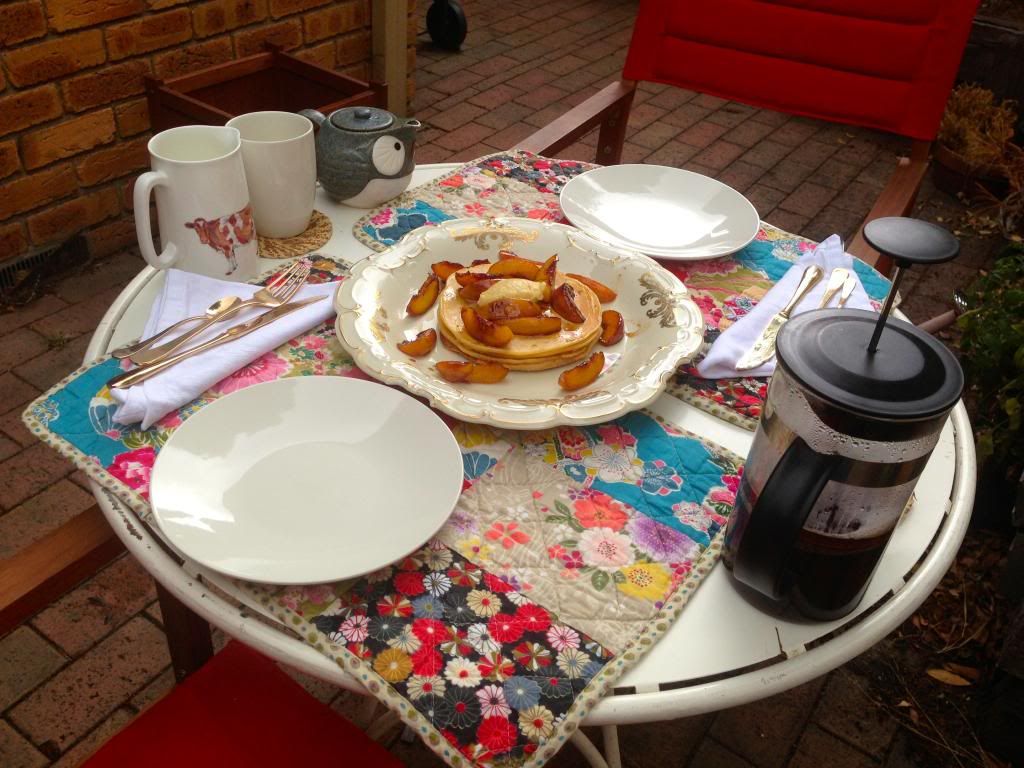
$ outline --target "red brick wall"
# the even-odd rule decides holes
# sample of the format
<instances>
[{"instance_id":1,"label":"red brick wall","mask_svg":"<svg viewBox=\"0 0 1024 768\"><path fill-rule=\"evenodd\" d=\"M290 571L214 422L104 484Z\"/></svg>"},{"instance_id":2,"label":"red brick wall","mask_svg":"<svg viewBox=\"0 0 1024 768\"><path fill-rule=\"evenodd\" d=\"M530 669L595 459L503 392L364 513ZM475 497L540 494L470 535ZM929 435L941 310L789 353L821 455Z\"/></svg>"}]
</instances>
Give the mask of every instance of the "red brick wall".
<instances>
[{"instance_id":1,"label":"red brick wall","mask_svg":"<svg viewBox=\"0 0 1024 768\"><path fill-rule=\"evenodd\" d=\"M276 43L306 59L362 79L368 79L371 50L370 0L44 0L4 0L0 5L0 262L58 243L83 230L92 254L103 255L135 244L130 192L131 180L149 164L146 149L150 128L143 88L144 75L169 78L261 51L265 42ZM413 37L410 33L410 57L414 57Z\"/></svg>"}]
</instances>

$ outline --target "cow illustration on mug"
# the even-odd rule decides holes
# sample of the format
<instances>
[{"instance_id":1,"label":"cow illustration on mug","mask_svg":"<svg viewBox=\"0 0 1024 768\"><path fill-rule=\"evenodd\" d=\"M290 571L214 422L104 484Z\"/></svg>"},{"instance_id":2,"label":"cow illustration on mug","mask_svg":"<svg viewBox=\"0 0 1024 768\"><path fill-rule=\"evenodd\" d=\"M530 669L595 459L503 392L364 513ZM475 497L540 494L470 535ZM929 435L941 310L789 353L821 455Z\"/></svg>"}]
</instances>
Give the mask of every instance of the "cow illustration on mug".
<instances>
[{"instance_id":1,"label":"cow illustration on mug","mask_svg":"<svg viewBox=\"0 0 1024 768\"><path fill-rule=\"evenodd\" d=\"M194 230L202 243L221 253L229 263L226 275L231 275L238 267L235 251L236 246L250 243L255 233L251 205L246 205L243 209L216 219L208 220L200 217L185 223L186 228Z\"/></svg>"},{"instance_id":2,"label":"cow illustration on mug","mask_svg":"<svg viewBox=\"0 0 1024 768\"><path fill-rule=\"evenodd\" d=\"M256 224L245 175L239 131L231 126L187 125L168 129L153 136L147 145L152 170L141 174L136 181L133 192L133 206L140 251L148 263L156 269L176 269L227 281L247 282L257 278L260 268ZM155 248L151 218L151 204L155 198L161 251Z\"/></svg>"}]
</instances>

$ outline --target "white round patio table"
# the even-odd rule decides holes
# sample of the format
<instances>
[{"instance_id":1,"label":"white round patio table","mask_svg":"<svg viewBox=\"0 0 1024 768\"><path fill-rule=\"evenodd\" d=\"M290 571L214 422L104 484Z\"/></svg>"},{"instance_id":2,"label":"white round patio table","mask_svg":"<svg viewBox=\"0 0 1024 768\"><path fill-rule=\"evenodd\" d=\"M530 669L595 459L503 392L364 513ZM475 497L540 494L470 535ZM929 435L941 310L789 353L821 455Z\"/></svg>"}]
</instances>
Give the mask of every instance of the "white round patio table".
<instances>
[{"instance_id":1,"label":"white round patio table","mask_svg":"<svg viewBox=\"0 0 1024 768\"><path fill-rule=\"evenodd\" d=\"M823 675L873 646L907 619L934 589L951 564L965 534L973 503L976 470L972 431L962 402L955 407L916 489L916 501L899 523L859 607L848 617L830 622L810 622L790 613L780 617L738 590L723 567L715 567L664 637L587 716L585 725L603 726L607 763L584 736L574 740L593 765L620 765L615 725L668 720L724 709L774 695ZM362 692L362 686L339 666L296 637L276 627L224 577L171 554L157 532L141 525L133 513L93 482L96 500L124 545L174 598L216 627L273 658L346 689ZM120 294L97 327L85 357L86 363L139 336L162 281L162 273L147 266ZM667 395L663 395L650 408L670 421L745 456L754 435ZM316 207L331 218L334 230L331 240L317 252L352 264L372 252L352 236L352 225L365 212L334 204L318 191ZM455 163L418 166L412 184L419 185L458 167ZM267 270L283 262L262 260ZM218 593L235 597L242 607Z\"/></svg>"}]
</instances>

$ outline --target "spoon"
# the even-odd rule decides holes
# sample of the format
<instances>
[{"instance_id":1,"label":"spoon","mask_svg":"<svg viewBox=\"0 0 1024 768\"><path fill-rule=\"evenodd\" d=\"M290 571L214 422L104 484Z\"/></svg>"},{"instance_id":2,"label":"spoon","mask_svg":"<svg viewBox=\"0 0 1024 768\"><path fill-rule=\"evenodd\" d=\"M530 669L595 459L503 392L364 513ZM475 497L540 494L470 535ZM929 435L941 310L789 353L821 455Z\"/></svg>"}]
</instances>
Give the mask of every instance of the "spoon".
<instances>
[{"instance_id":1,"label":"spoon","mask_svg":"<svg viewBox=\"0 0 1024 768\"><path fill-rule=\"evenodd\" d=\"M183 325L201 320L213 319L227 311L242 300L236 296L226 296L211 304L205 311L204 315L191 317L183 319L147 339L117 348L111 352L111 357L118 359L127 358L152 344Z\"/></svg>"}]
</instances>

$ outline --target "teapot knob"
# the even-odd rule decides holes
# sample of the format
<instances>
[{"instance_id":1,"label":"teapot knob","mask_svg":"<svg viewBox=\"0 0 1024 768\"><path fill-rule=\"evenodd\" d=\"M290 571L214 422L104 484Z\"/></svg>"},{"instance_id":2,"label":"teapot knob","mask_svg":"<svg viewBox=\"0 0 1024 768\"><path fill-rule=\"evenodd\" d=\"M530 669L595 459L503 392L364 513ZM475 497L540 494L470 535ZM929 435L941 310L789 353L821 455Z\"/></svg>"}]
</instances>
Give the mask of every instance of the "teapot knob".
<instances>
[{"instance_id":1,"label":"teapot knob","mask_svg":"<svg viewBox=\"0 0 1024 768\"><path fill-rule=\"evenodd\" d=\"M354 116L356 119L365 120L370 119L372 115L371 109L365 107L355 108Z\"/></svg>"}]
</instances>

